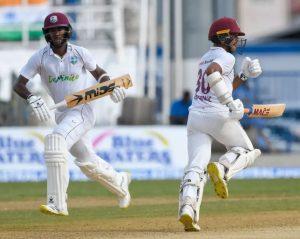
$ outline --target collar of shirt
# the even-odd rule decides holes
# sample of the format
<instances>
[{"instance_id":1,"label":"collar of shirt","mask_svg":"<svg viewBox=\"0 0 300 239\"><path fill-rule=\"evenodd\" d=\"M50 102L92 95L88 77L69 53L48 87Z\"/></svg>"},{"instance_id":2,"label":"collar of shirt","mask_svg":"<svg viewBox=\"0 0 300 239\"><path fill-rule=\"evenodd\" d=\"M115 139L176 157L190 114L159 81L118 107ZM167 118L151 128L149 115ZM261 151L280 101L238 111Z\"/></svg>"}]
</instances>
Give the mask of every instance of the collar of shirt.
<instances>
[{"instance_id":1,"label":"collar of shirt","mask_svg":"<svg viewBox=\"0 0 300 239\"><path fill-rule=\"evenodd\" d=\"M69 43L67 43L67 50L66 54L71 52L72 50L72 45ZM53 55L56 56L56 54L55 54L50 46L50 44L48 44L48 47L49 55Z\"/></svg>"},{"instance_id":2,"label":"collar of shirt","mask_svg":"<svg viewBox=\"0 0 300 239\"><path fill-rule=\"evenodd\" d=\"M212 50L221 50L225 51L225 49L221 47L213 46L209 48Z\"/></svg>"}]
</instances>

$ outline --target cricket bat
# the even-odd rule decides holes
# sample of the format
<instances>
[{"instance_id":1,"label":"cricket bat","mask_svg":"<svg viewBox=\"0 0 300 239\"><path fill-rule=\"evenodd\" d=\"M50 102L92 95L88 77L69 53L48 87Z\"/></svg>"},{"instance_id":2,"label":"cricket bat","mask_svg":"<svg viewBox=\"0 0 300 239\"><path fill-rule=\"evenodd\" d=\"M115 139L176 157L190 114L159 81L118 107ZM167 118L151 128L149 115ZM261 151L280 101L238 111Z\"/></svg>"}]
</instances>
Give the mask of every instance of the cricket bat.
<instances>
[{"instance_id":1,"label":"cricket bat","mask_svg":"<svg viewBox=\"0 0 300 239\"><path fill-rule=\"evenodd\" d=\"M88 88L72 94L65 97L64 100L50 107L51 110L61 107L65 107L70 108L74 107L78 105L84 104L89 102L103 97L107 95L111 94L115 87L123 87L127 89L133 85L132 82L131 78L129 74L124 75L105 82L96 84L95 85Z\"/></svg>"},{"instance_id":2,"label":"cricket bat","mask_svg":"<svg viewBox=\"0 0 300 239\"><path fill-rule=\"evenodd\" d=\"M280 117L284 113L286 105L284 104L255 104L250 108L246 108L244 109L244 113L250 118L265 118Z\"/></svg>"}]
</instances>

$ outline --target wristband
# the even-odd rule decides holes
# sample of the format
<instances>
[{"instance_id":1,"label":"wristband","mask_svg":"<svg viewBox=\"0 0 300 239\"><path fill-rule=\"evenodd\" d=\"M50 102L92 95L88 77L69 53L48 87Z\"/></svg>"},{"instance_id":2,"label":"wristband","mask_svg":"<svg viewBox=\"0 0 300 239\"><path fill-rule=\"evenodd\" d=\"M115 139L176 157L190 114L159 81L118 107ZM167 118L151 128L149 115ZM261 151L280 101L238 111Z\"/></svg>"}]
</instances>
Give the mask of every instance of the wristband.
<instances>
[{"instance_id":1,"label":"wristband","mask_svg":"<svg viewBox=\"0 0 300 239\"><path fill-rule=\"evenodd\" d=\"M245 74L241 72L239 76L242 81L244 81L248 80L248 78Z\"/></svg>"},{"instance_id":2,"label":"wristband","mask_svg":"<svg viewBox=\"0 0 300 239\"><path fill-rule=\"evenodd\" d=\"M27 96L29 97L26 98L27 102L31 96L32 98L33 94L31 94Z\"/></svg>"},{"instance_id":3,"label":"wristband","mask_svg":"<svg viewBox=\"0 0 300 239\"><path fill-rule=\"evenodd\" d=\"M103 74L99 77L98 82L101 82L101 79L105 77L108 77L109 80L111 78L109 78L108 74L105 73Z\"/></svg>"}]
</instances>

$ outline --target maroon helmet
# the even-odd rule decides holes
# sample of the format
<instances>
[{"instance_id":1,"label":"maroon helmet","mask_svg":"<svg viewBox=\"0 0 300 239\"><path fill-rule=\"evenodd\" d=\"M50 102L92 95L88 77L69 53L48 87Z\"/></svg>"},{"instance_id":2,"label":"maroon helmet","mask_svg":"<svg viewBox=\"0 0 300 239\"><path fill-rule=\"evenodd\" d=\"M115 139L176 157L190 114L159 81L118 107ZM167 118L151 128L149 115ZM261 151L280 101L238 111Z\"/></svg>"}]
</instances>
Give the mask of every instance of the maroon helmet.
<instances>
[{"instance_id":1,"label":"maroon helmet","mask_svg":"<svg viewBox=\"0 0 300 239\"><path fill-rule=\"evenodd\" d=\"M64 37L65 40L63 41L65 42L69 39L70 39L72 32L72 28L70 23L69 20L65 14L58 12L53 12L46 17L44 21L44 27L42 28L46 41L49 42L53 47L53 43L51 40L50 33L49 35L49 30L53 28L58 28L62 27L67 29L66 30Z\"/></svg>"},{"instance_id":2,"label":"maroon helmet","mask_svg":"<svg viewBox=\"0 0 300 239\"><path fill-rule=\"evenodd\" d=\"M69 21L66 15L62 13L58 12L55 12L50 14L45 18L44 23L43 31L45 31L51 28L60 27L69 27L71 26Z\"/></svg>"},{"instance_id":3,"label":"maroon helmet","mask_svg":"<svg viewBox=\"0 0 300 239\"><path fill-rule=\"evenodd\" d=\"M232 18L225 17L218 19L213 22L209 30L208 39L211 40L215 37L222 34L230 34L234 35L243 36L245 35L245 33L241 31L236 19Z\"/></svg>"},{"instance_id":4,"label":"maroon helmet","mask_svg":"<svg viewBox=\"0 0 300 239\"><path fill-rule=\"evenodd\" d=\"M214 21L210 27L208 35L208 39L214 43L219 45L222 41L227 47L227 51L231 52L231 54L234 50L231 45L231 43L236 36L245 36L245 33L241 31L241 30L237 22L234 18L223 17ZM238 38L238 53L242 53L244 47L245 47L247 39L243 38Z\"/></svg>"}]
</instances>

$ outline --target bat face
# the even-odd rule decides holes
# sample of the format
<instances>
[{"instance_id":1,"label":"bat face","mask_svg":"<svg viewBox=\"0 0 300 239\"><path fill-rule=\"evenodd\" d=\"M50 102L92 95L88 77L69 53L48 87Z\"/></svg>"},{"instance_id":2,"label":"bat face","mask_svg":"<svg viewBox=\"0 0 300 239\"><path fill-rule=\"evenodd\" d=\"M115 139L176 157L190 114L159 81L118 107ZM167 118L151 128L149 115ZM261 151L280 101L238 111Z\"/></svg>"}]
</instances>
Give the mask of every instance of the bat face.
<instances>
[{"instance_id":1,"label":"bat face","mask_svg":"<svg viewBox=\"0 0 300 239\"><path fill-rule=\"evenodd\" d=\"M283 113L285 109L285 104L266 104L264 105L253 105L249 112L247 113L249 118L255 118L259 117L264 118L269 118L282 116Z\"/></svg>"},{"instance_id":2,"label":"bat face","mask_svg":"<svg viewBox=\"0 0 300 239\"><path fill-rule=\"evenodd\" d=\"M86 103L88 102L105 96L111 94L115 87L123 87L127 89L128 88L132 86L132 82L130 76L131 75L126 75L101 83L99 83L91 87L84 90L82 90L71 95L65 97L65 100L69 108L82 104Z\"/></svg>"},{"instance_id":3,"label":"bat face","mask_svg":"<svg viewBox=\"0 0 300 239\"><path fill-rule=\"evenodd\" d=\"M101 95L105 95L107 93L112 92L115 87L116 86L114 82L108 85L100 86L99 86L92 89L86 91L82 94L73 94L74 99L70 100L70 103L73 104L77 105L81 103L82 100L87 101L93 100L96 97L101 97Z\"/></svg>"},{"instance_id":4,"label":"bat face","mask_svg":"<svg viewBox=\"0 0 300 239\"><path fill-rule=\"evenodd\" d=\"M114 87L115 89L115 84L114 82L106 86L100 86L96 88L85 92L85 100L88 100L94 98L94 97L102 95L107 93L113 91Z\"/></svg>"}]
</instances>

